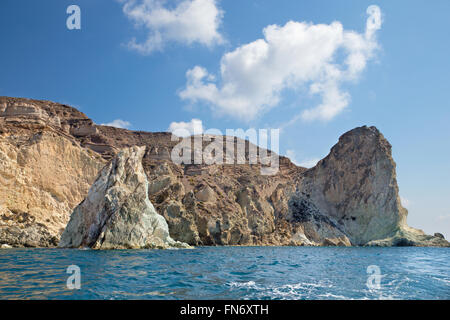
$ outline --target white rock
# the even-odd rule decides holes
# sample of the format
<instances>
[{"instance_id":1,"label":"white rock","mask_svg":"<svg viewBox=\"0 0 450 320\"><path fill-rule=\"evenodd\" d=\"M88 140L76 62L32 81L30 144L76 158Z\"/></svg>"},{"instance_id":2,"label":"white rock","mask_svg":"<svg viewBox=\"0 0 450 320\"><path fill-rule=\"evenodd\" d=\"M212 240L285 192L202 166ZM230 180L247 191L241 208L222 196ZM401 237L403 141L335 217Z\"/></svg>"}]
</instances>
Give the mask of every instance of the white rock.
<instances>
[{"instance_id":1,"label":"white rock","mask_svg":"<svg viewBox=\"0 0 450 320\"><path fill-rule=\"evenodd\" d=\"M183 243L175 241L170 237L167 223L164 218L156 212L148 197L148 181L142 165L142 159L145 153L145 147L132 147L121 151L101 172L99 176L92 186L86 199L75 209L61 239L59 247L89 247L97 249L165 248L176 247L185 248L190 246Z\"/></svg>"}]
</instances>

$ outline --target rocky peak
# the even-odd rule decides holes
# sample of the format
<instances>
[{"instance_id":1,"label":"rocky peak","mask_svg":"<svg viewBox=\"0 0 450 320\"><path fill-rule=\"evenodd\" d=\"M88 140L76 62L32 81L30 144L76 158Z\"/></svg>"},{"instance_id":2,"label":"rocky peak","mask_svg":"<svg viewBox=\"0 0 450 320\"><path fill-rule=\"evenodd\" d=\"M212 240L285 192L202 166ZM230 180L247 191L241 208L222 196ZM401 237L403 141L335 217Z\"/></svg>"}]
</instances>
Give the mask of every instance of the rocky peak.
<instances>
[{"instance_id":1,"label":"rocky peak","mask_svg":"<svg viewBox=\"0 0 450 320\"><path fill-rule=\"evenodd\" d=\"M301 178L300 189L310 203L314 204L321 214L325 214L336 222L338 226L349 238L354 245L392 245L449 246L448 242L439 237L425 235L422 231L409 227L406 223L407 211L401 204L396 177L396 165L392 157L390 144L376 127L363 126L354 129L342 135L337 143L331 150L328 156L323 159L313 168L305 172Z\"/></svg>"},{"instance_id":2,"label":"rocky peak","mask_svg":"<svg viewBox=\"0 0 450 320\"><path fill-rule=\"evenodd\" d=\"M305 172L301 183L303 191L319 210L338 222L349 237L353 244L361 245L375 239L383 239L393 235L395 231L405 224L407 212L401 205L398 193L395 168L396 166L391 154L391 146L377 128L364 126L352 130L341 136L338 143L332 148L328 156L322 160L313 168Z\"/></svg>"}]
</instances>

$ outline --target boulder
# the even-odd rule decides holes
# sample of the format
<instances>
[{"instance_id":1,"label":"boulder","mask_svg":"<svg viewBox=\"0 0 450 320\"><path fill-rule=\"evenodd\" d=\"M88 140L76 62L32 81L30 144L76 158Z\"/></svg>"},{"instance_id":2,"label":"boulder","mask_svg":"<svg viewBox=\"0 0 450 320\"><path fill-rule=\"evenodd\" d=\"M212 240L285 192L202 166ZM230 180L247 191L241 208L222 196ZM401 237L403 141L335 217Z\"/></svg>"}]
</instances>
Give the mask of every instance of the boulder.
<instances>
[{"instance_id":1,"label":"boulder","mask_svg":"<svg viewBox=\"0 0 450 320\"><path fill-rule=\"evenodd\" d=\"M379 246L383 247L400 246L410 246L433 247L450 247L450 243L442 237L434 235L434 236L425 234L422 230L415 229L407 226L403 226L405 227L398 229L393 236L383 239L369 241L365 246Z\"/></svg>"},{"instance_id":2,"label":"boulder","mask_svg":"<svg viewBox=\"0 0 450 320\"><path fill-rule=\"evenodd\" d=\"M212 188L207 185L202 187L201 187L195 195L196 198L200 201L204 202L208 202L215 201L216 198L215 193L212 189Z\"/></svg>"}]
</instances>

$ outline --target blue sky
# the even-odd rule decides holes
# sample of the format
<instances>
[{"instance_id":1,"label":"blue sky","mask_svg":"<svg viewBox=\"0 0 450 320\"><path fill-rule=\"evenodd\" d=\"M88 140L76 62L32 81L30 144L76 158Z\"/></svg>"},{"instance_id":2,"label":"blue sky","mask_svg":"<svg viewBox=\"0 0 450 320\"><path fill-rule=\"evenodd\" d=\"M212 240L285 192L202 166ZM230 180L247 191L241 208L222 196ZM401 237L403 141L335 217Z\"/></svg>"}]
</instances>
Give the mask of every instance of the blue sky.
<instances>
[{"instance_id":1,"label":"blue sky","mask_svg":"<svg viewBox=\"0 0 450 320\"><path fill-rule=\"evenodd\" d=\"M392 144L401 196L409 210L408 223L429 233L442 232L450 239L450 105L448 95L450 91L450 44L448 40L450 3L446 0L424 1L268 1L196 0L198 6L206 6L201 17L188 24L175 20L192 17L186 7L178 7L184 1L166 1L158 5L152 0L147 8L138 7L140 1L86 0L2 0L0 6L0 33L2 41L0 53L0 95L45 99L72 105L84 112L97 123L109 123L118 119L127 122L130 129L150 131L166 131L171 123L201 119L204 128L283 128L280 138L280 152L292 156L297 163L311 162L325 156L341 134L357 126L376 125ZM71 3L81 7L81 30L68 30L66 26L66 9ZM366 29L367 7L377 5L381 11L380 25L369 38ZM247 73L245 55L249 52L257 57L267 49L275 57L253 65ZM321 113L308 120L304 112L326 103L334 106L343 104L338 111ZM309 42L297 52L280 49L291 43L296 31L301 33ZM346 62L351 51L364 61L353 74ZM319 57L326 49L325 40L336 43L331 60ZM351 30L358 35L360 42L333 42L342 35L347 36ZM318 69L305 70L300 63L308 58L316 59ZM327 25L322 34L301 27ZM336 77L327 73L330 66L337 66L342 72ZM230 96L225 89L228 85L236 87ZM311 94L313 84L318 84L319 93ZM271 25L279 26L271 32L263 29ZM316 48L312 57L307 55L309 48ZM240 97L240 101L229 101L234 96ZM221 61L227 72L221 73ZM189 81L186 72L193 71ZM355 51L355 43L363 47ZM129 43L136 38L134 47Z\"/></svg>"}]
</instances>

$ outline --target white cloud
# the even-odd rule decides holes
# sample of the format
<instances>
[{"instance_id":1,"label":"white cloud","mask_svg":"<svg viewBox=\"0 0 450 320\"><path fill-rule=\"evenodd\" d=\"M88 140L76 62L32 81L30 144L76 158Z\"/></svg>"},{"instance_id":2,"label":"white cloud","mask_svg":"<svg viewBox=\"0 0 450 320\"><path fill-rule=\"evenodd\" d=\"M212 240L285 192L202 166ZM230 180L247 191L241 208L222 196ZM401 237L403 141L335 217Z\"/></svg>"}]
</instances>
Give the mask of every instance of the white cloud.
<instances>
[{"instance_id":1,"label":"white cloud","mask_svg":"<svg viewBox=\"0 0 450 320\"><path fill-rule=\"evenodd\" d=\"M106 123L100 124L106 126L110 126L118 128L128 129L133 125L129 122L121 119L116 119L108 123Z\"/></svg>"},{"instance_id":2,"label":"white cloud","mask_svg":"<svg viewBox=\"0 0 450 320\"><path fill-rule=\"evenodd\" d=\"M322 101L317 107L303 111L300 117L306 120L330 120L344 110L350 102L350 94L341 90L340 85L347 81L355 81L365 68L367 63L374 55L374 51L378 46L375 35L376 30L381 29L381 12L378 6L370 6L367 10L368 17L365 34L344 30L340 22L335 21L329 25L290 21L283 26L270 25L263 29L264 38L241 46L223 56L220 65L220 85L207 70L198 65L186 72L187 84L179 93L180 98L194 103L203 102L209 104L213 111L221 115L225 114L246 120L250 120L279 104L283 90L287 89L307 89L308 95L319 95ZM302 104L302 97L297 90L298 100Z\"/></svg>"},{"instance_id":3,"label":"white cloud","mask_svg":"<svg viewBox=\"0 0 450 320\"><path fill-rule=\"evenodd\" d=\"M406 198L405 198L401 196L400 197L401 203L404 208L410 209L411 205L411 201Z\"/></svg>"},{"instance_id":4,"label":"white cloud","mask_svg":"<svg viewBox=\"0 0 450 320\"><path fill-rule=\"evenodd\" d=\"M312 158L310 159L306 159L297 164L299 165L299 166L307 168L311 168L317 165L317 163L322 159L316 158Z\"/></svg>"},{"instance_id":5,"label":"white cloud","mask_svg":"<svg viewBox=\"0 0 450 320\"><path fill-rule=\"evenodd\" d=\"M134 38L128 43L128 47L143 54L149 54L156 50L162 50L166 42L175 42L190 45L194 43L210 46L224 42L222 35L218 31L222 19L223 13L216 4L216 0L185 0L178 2L177 6L171 9L167 9L167 1L163 0L121 0L124 4L123 11L128 18L135 23L137 27L143 27L148 33L146 40L140 43Z\"/></svg>"},{"instance_id":6,"label":"white cloud","mask_svg":"<svg viewBox=\"0 0 450 320\"><path fill-rule=\"evenodd\" d=\"M304 167L307 168L311 168L315 166L320 160L319 158L315 158L305 159L301 161L297 160L295 151L291 149L287 149L289 150L286 150L286 155L292 162L298 166Z\"/></svg>"},{"instance_id":7,"label":"white cloud","mask_svg":"<svg viewBox=\"0 0 450 320\"><path fill-rule=\"evenodd\" d=\"M183 137L195 134L199 134L203 133L204 130L203 125L201 120L197 119L193 119L189 122L172 122L169 127L167 131L171 132L177 136L182 137Z\"/></svg>"}]
</instances>

